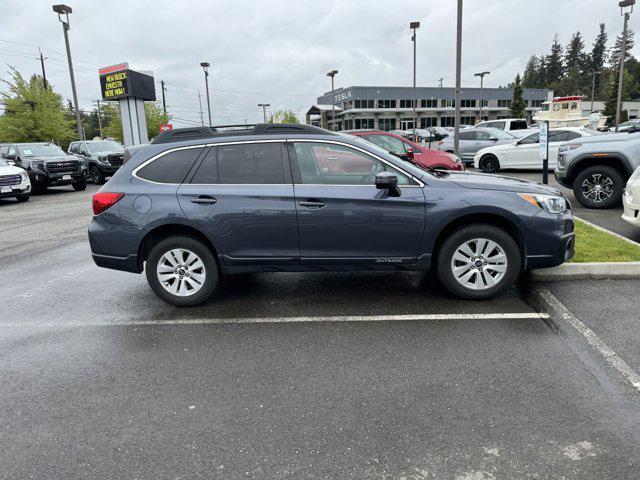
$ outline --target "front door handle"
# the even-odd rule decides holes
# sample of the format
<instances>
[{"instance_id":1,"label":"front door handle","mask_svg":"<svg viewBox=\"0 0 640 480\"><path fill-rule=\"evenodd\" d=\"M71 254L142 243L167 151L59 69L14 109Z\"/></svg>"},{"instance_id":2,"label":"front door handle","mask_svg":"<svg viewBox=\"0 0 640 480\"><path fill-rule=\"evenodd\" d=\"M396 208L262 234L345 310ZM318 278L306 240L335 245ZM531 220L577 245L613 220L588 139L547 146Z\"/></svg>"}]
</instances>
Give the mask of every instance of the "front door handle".
<instances>
[{"instance_id":1,"label":"front door handle","mask_svg":"<svg viewBox=\"0 0 640 480\"><path fill-rule=\"evenodd\" d=\"M202 195L191 200L191 203L203 205L209 205L216 204L218 200L214 197L207 195Z\"/></svg>"},{"instance_id":2,"label":"front door handle","mask_svg":"<svg viewBox=\"0 0 640 480\"><path fill-rule=\"evenodd\" d=\"M316 199L308 199L305 201L299 202L299 206L306 207L312 209L318 209L323 207L326 206L326 203L320 200Z\"/></svg>"}]
</instances>

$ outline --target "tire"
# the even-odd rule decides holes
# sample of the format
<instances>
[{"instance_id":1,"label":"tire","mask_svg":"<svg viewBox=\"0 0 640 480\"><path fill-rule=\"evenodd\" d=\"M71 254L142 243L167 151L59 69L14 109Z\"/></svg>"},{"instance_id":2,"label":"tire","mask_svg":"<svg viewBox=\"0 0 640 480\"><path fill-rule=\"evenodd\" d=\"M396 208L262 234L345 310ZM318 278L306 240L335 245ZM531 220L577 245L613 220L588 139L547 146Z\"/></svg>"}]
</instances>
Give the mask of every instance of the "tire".
<instances>
[{"instance_id":1,"label":"tire","mask_svg":"<svg viewBox=\"0 0 640 480\"><path fill-rule=\"evenodd\" d=\"M30 194L20 194L22 195L17 195L16 198L18 202L25 202L29 200L30 196Z\"/></svg>"},{"instance_id":2,"label":"tire","mask_svg":"<svg viewBox=\"0 0 640 480\"><path fill-rule=\"evenodd\" d=\"M485 173L496 173L500 169L500 165L499 161L496 156L491 154L487 154L482 157L480 161L480 165L481 170Z\"/></svg>"},{"instance_id":3,"label":"tire","mask_svg":"<svg viewBox=\"0 0 640 480\"><path fill-rule=\"evenodd\" d=\"M607 209L617 206L621 203L623 190L625 185L625 181L621 173L616 169L610 166L604 165L597 165L587 168L579 173L575 179L573 185L573 189L574 195L578 202L587 208L594 209Z\"/></svg>"},{"instance_id":4,"label":"tire","mask_svg":"<svg viewBox=\"0 0 640 480\"><path fill-rule=\"evenodd\" d=\"M219 283L220 276L215 256L209 247L199 240L193 237L180 235L166 238L155 245L149 253L145 267L147 280L154 293L164 301L174 306L181 307L195 306L203 303L212 295ZM199 285L196 279L196 273L203 280ZM162 275L166 278L166 283L158 277ZM190 271L186 262L191 259ZM192 255L196 256L199 261L194 261ZM175 254L178 250L184 252ZM182 291L182 295L176 294ZM175 266L175 270L171 270Z\"/></svg>"},{"instance_id":5,"label":"tire","mask_svg":"<svg viewBox=\"0 0 640 480\"><path fill-rule=\"evenodd\" d=\"M85 190L87 186L87 182L86 178L83 177L83 178L73 183L72 184L74 190L77 191L83 191Z\"/></svg>"},{"instance_id":6,"label":"tire","mask_svg":"<svg viewBox=\"0 0 640 480\"><path fill-rule=\"evenodd\" d=\"M438 253L436 261L436 269L438 277L445 289L458 298L477 300L490 299L513 285L517 279L521 269L521 253L518 246L512 237L504 229L488 224L472 224L458 229L451 233L444 241ZM472 254L467 256L463 251Z\"/></svg>"},{"instance_id":7,"label":"tire","mask_svg":"<svg viewBox=\"0 0 640 480\"><path fill-rule=\"evenodd\" d=\"M91 167L90 172L90 177L94 184L99 185L103 185L105 182L105 178L104 173L95 165Z\"/></svg>"}]
</instances>

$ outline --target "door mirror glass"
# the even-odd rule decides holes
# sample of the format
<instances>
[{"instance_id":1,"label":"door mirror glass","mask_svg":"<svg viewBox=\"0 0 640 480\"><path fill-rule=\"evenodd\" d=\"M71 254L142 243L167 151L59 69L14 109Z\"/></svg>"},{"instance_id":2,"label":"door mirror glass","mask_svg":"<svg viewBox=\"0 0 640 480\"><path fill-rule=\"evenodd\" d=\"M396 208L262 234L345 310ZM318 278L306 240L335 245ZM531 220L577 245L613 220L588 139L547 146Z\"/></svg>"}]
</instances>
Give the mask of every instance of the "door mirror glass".
<instances>
[{"instance_id":1,"label":"door mirror glass","mask_svg":"<svg viewBox=\"0 0 640 480\"><path fill-rule=\"evenodd\" d=\"M375 185L377 189L388 190L389 196L400 196L400 191L398 187L398 178L394 173L386 171L376 173L375 180Z\"/></svg>"}]
</instances>

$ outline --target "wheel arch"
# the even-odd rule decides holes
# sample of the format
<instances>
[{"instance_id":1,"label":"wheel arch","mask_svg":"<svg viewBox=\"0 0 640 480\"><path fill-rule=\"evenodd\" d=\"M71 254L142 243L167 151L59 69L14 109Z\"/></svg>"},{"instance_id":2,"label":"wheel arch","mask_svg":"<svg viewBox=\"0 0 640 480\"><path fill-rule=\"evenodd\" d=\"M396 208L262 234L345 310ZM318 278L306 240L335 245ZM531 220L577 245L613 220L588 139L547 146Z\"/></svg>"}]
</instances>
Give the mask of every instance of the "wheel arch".
<instances>
[{"instance_id":1,"label":"wheel arch","mask_svg":"<svg viewBox=\"0 0 640 480\"><path fill-rule=\"evenodd\" d=\"M625 156L618 154L612 154L605 156L595 156L590 154L584 156L573 162L568 170L567 175L568 182L572 184L580 173L587 168L594 166L602 165L611 166L620 172L626 181L634 171L629 161Z\"/></svg>"},{"instance_id":2,"label":"wheel arch","mask_svg":"<svg viewBox=\"0 0 640 480\"><path fill-rule=\"evenodd\" d=\"M521 259L521 269L525 270L527 257L526 242L523 233L514 221L506 216L499 213L491 212L470 212L462 215L452 220L443 227L436 236L431 257L431 269L434 268L442 245L446 237L459 228L475 224L487 224L499 227L506 231L515 241L520 251Z\"/></svg>"},{"instance_id":3,"label":"wheel arch","mask_svg":"<svg viewBox=\"0 0 640 480\"><path fill-rule=\"evenodd\" d=\"M146 233L139 245L137 254L139 271L142 271L144 262L148 257L149 253L153 247L163 239L178 235L185 235L193 237L203 242L211 250L220 265L221 258L213 241L203 232L194 226L181 223L169 223L155 226L150 231Z\"/></svg>"}]
</instances>

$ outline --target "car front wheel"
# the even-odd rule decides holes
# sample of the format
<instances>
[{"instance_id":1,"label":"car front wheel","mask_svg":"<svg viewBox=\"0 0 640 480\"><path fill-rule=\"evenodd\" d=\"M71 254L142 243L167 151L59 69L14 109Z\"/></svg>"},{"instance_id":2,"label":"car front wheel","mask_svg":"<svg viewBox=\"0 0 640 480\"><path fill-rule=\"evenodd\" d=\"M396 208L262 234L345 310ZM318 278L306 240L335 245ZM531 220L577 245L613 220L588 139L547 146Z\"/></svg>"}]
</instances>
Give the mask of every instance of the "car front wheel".
<instances>
[{"instance_id":1,"label":"car front wheel","mask_svg":"<svg viewBox=\"0 0 640 480\"><path fill-rule=\"evenodd\" d=\"M438 276L443 286L451 293L459 298L479 300L492 298L513 285L519 275L521 267L521 258L520 251L515 241L504 229L488 224L474 224L457 229L446 238L439 252L436 265Z\"/></svg>"},{"instance_id":2,"label":"car front wheel","mask_svg":"<svg viewBox=\"0 0 640 480\"><path fill-rule=\"evenodd\" d=\"M622 194L625 182L619 171L612 167L605 165L599 165L587 168L578 174L573 185L574 196L583 206L593 209L605 209L619 205L622 199Z\"/></svg>"},{"instance_id":3,"label":"car front wheel","mask_svg":"<svg viewBox=\"0 0 640 480\"><path fill-rule=\"evenodd\" d=\"M206 301L213 293L219 282L219 274L215 258L211 250L198 239L187 236L174 236L161 241L152 248L149 254L145 269L148 282L153 291L164 301L175 306L196 306Z\"/></svg>"},{"instance_id":4,"label":"car front wheel","mask_svg":"<svg viewBox=\"0 0 640 480\"><path fill-rule=\"evenodd\" d=\"M73 189L76 191L84 191L86 188L87 184L86 177L85 179L84 177L79 180L73 183L72 184Z\"/></svg>"}]
</instances>

